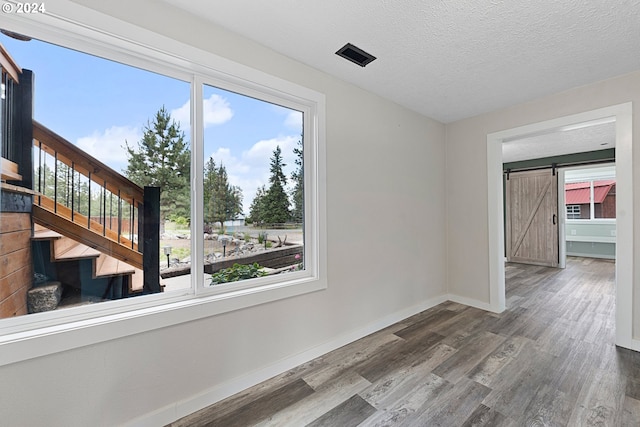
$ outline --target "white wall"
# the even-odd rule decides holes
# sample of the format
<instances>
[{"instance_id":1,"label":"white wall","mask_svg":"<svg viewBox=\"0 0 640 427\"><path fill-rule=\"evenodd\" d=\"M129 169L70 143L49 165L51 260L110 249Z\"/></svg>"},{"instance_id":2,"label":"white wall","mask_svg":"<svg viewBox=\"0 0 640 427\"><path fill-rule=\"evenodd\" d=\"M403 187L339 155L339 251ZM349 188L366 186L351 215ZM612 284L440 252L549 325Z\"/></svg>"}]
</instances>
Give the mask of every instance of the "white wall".
<instances>
[{"instance_id":1,"label":"white wall","mask_svg":"<svg viewBox=\"0 0 640 427\"><path fill-rule=\"evenodd\" d=\"M616 220L565 220L565 229L566 254L570 256L579 256L609 259L615 259L616 243Z\"/></svg>"},{"instance_id":2,"label":"white wall","mask_svg":"<svg viewBox=\"0 0 640 427\"><path fill-rule=\"evenodd\" d=\"M447 273L449 293L478 301L480 305L489 303L489 265L487 219L487 134L628 102L634 102L633 135L636 140L640 127L640 114L637 109L640 104L640 71L627 75L570 90L531 102L452 123L447 125L446 149L447 217ZM633 313L634 331L640 331L640 278L638 270L634 268L633 277L634 308ZM640 174L634 173L634 211L640 203ZM633 150L634 172L640 164L640 150ZM634 230L634 247L640 243L638 232L640 221L636 219ZM640 261L640 254L635 250L634 266ZM469 215L471 205L473 215Z\"/></svg>"},{"instance_id":3,"label":"white wall","mask_svg":"<svg viewBox=\"0 0 640 427\"><path fill-rule=\"evenodd\" d=\"M274 374L294 363L433 304L445 296L445 126L227 32L175 10L163 2L83 0L110 14L326 94L328 281L327 290L154 331L0 367L0 425L114 426L135 420L153 425L166 423L267 374Z\"/></svg>"}]
</instances>

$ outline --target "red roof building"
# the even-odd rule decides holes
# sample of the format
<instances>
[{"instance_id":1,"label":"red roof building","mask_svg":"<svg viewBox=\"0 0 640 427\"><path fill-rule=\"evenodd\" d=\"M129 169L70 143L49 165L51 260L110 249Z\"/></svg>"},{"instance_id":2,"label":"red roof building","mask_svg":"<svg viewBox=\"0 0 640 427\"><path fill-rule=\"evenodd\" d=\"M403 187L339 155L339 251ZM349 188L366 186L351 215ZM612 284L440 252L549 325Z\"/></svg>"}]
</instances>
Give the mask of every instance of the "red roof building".
<instances>
[{"instance_id":1,"label":"red roof building","mask_svg":"<svg viewBox=\"0 0 640 427\"><path fill-rule=\"evenodd\" d=\"M565 183L565 206L580 206L580 208L573 210L573 216L568 216L568 219L590 219L591 186L591 182ZM615 218L615 192L616 180L601 180L593 182L594 212L594 218Z\"/></svg>"}]
</instances>

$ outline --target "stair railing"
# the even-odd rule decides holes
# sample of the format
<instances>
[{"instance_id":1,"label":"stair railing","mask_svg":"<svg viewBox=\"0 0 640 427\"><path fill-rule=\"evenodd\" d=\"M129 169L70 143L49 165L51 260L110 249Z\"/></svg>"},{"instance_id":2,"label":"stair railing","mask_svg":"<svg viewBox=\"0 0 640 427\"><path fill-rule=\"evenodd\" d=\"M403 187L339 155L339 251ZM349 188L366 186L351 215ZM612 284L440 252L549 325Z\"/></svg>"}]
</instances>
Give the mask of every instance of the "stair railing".
<instances>
[{"instance_id":1,"label":"stair railing","mask_svg":"<svg viewBox=\"0 0 640 427\"><path fill-rule=\"evenodd\" d=\"M34 189L40 194L34 199L35 204L103 236L108 238L116 243L137 251L139 239L139 223L144 197L144 190L128 179L85 152L54 132L34 120L33 125L33 139L35 148L34 161Z\"/></svg>"}]
</instances>

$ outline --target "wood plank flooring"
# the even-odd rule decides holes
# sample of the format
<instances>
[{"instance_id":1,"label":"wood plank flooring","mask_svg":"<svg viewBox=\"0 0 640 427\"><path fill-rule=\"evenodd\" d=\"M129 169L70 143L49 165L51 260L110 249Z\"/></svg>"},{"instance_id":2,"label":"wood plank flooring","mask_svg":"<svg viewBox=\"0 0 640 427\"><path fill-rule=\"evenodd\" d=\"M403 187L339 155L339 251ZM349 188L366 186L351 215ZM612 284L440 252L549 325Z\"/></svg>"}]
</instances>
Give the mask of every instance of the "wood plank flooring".
<instances>
[{"instance_id":1,"label":"wood plank flooring","mask_svg":"<svg viewBox=\"0 0 640 427\"><path fill-rule=\"evenodd\" d=\"M517 264L507 264L507 310L499 315L451 302L446 302L309 362L173 423L170 427L193 426L585 426L640 426L640 354L614 346L614 319L615 307L614 276L615 264L611 261L569 257L565 270Z\"/></svg>"}]
</instances>

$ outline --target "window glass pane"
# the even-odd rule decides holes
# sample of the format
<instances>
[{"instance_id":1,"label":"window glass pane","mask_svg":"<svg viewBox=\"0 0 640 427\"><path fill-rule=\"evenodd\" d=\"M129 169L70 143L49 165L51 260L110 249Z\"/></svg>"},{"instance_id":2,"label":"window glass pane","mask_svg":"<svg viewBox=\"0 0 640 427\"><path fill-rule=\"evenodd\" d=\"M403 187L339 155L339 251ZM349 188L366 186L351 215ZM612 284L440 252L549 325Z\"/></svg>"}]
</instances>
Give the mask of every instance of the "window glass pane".
<instances>
[{"instance_id":1,"label":"window glass pane","mask_svg":"<svg viewBox=\"0 0 640 427\"><path fill-rule=\"evenodd\" d=\"M188 135L190 83L36 40L24 41L1 35L0 42L23 71L16 81L3 71L3 85L10 86L2 100L2 157L16 165L22 175L11 180L18 198L35 190L33 212L2 212L3 232L0 236L3 242L16 242L1 255L14 259L13 268L2 272L0 291L0 318L155 293L181 286L162 279L167 260L159 246L189 235L188 222L190 206L189 194L190 144ZM168 261L180 258L177 244ZM27 115L29 102L33 102L33 118ZM38 90L29 90L30 80ZM33 131L33 147L29 137Z\"/></svg>"},{"instance_id":2,"label":"window glass pane","mask_svg":"<svg viewBox=\"0 0 640 427\"><path fill-rule=\"evenodd\" d=\"M614 219L616 216L615 212L616 208L616 189L615 166L611 165L593 167L582 169L573 169L565 172L565 201L566 205L567 219Z\"/></svg>"},{"instance_id":3,"label":"window glass pane","mask_svg":"<svg viewBox=\"0 0 640 427\"><path fill-rule=\"evenodd\" d=\"M204 135L204 247L205 285L219 285L240 280L277 274L284 274L304 269L304 214L302 112L210 86L203 87Z\"/></svg>"}]
</instances>

